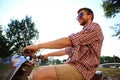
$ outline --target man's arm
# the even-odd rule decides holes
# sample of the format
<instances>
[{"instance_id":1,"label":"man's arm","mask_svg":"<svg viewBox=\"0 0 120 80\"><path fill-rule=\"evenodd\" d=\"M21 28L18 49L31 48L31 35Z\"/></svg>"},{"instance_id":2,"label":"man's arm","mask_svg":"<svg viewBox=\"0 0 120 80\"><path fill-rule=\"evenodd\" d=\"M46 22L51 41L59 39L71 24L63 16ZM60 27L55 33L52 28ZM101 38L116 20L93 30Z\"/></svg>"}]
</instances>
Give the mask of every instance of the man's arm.
<instances>
[{"instance_id":1,"label":"man's arm","mask_svg":"<svg viewBox=\"0 0 120 80\"><path fill-rule=\"evenodd\" d=\"M44 43L40 43L36 45L34 45L28 46L23 49L23 53L25 50L30 50L32 51L28 54L33 54L34 53L40 49L44 48L45 49L59 49L64 48L70 46L72 46L72 42L70 38L69 37L66 37L62 38L52 41Z\"/></svg>"},{"instance_id":2,"label":"man's arm","mask_svg":"<svg viewBox=\"0 0 120 80\"><path fill-rule=\"evenodd\" d=\"M59 50L61 51L57 51L53 52L43 55L45 59L51 56L59 56L68 55L68 53L64 50Z\"/></svg>"}]
</instances>

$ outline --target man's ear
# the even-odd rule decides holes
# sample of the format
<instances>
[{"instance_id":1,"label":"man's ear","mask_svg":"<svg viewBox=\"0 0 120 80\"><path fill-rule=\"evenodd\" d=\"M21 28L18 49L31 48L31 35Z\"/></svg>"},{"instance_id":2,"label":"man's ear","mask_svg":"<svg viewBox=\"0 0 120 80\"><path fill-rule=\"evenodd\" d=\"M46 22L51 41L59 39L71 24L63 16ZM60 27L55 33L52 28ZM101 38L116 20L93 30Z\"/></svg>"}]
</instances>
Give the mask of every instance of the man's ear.
<instances>
[{"instance_id":1,"label":"man's ear","mask_svg":"<svg viewBox=\"0 0 120 80\"><path fill-rule=\"evenodd\" d=\"M90 13L89 18L90 19L92 20L92 15Z\"/></svg>"}]
</instances>

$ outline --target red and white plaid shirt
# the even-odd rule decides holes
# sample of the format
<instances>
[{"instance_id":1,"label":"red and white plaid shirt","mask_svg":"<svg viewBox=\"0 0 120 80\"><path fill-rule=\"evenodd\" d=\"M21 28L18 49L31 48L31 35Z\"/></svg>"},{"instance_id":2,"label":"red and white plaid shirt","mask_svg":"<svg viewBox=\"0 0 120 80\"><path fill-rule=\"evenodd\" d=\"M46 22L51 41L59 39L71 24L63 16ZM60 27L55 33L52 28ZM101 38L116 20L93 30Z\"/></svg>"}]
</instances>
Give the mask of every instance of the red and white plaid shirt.
<instances>
[{"instance_id":1,"label":"red and white plaid shirt","mask_svg":"<svg viewBox=\"0 0 120 80\"><path fill-rule=\"evenodd\" d=\"M70 64L72 63L80 73L82 73L83 76L85 80L90 80L93 76L96 70L96 67L99 65L100 61L100 56L102 44L104 37L100 27L97 23L92 23L88 25L83 27L82 31L79 32L75 34L72 34L69 36L73 44L73 47L69 47L64 50L70 55L68 56L72 59L70 59L66 62ZM71 56L72 54L72 57Z\"/></svg>"}]
</instances>

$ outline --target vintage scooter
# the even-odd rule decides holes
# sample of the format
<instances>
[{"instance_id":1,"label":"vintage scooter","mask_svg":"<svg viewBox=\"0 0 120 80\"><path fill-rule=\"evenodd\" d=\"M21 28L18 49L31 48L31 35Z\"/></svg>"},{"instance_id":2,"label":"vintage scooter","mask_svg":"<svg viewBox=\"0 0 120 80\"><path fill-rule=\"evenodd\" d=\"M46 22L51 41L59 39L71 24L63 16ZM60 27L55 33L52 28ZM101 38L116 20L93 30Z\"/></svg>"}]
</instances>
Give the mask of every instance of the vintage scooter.
<instances>
[{"instance_id":1,"label":"vintage scooter","mask_svg":"<svg viewBox=\"0 0 120 80\"><path fill-rule=\"evenodd\" d=\"M35 56L30 56L31 58L31 60L28 60L27 61L26 56L24 57L26 60L23 60L25 61L21 63L20 61L18 66L14 66L14 67L8 76L6 80L30 80L30 75L34 67L36 66L37 62L42 60L43 56L42 55L38 56L34 55ZM23 55L22 54L22 56L23 56ZM18 56L18 58L19 58L19 57ZM16 57L16 59L17 59L17 58Z\"/></svg>"},{"instance_id":2,"label":"vintage scooter","mask_svg":"<svg viewBox=\"0 0 120 80\"><path fill-rule=\"evenodd\" d=\"M6 80L31 80L30 77L30 75L33 69L37 63L39 61L43 61L43 57L45 57L41 55L39 56L34 55L29 57L31 57L31 60L29 60L25 59L27 60L22 63L20 62L18 62L22 64L17 65L19 66L13 67L15 68L11 71ZM103 72L101 71L96 71L95 74L91 80L111 80L107 78L108 77L104 78L106 77L103 78ZM25 57L26 59L26 56Z\"/></svg>"}]
</instances>

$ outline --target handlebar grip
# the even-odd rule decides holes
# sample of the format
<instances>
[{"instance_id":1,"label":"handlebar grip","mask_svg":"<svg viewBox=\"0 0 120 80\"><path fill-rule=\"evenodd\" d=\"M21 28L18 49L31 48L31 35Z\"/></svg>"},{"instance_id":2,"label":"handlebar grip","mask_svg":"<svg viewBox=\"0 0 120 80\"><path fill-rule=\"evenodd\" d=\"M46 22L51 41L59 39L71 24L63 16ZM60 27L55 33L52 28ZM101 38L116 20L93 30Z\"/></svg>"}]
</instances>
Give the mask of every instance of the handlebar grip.
<instances>
[{"instance_id":1,"label":"handlebar grip","mask_svg":"<svg viewBox=\"0 0 120 80\"><path fill-rule=\"evenodd\" d=\"M24 51L25 56L26 55L31 55L29 54L33 51L31 50L27 50L29 49L25 50Z\"/></svg>"}]
</instances>

